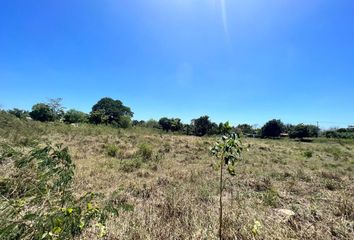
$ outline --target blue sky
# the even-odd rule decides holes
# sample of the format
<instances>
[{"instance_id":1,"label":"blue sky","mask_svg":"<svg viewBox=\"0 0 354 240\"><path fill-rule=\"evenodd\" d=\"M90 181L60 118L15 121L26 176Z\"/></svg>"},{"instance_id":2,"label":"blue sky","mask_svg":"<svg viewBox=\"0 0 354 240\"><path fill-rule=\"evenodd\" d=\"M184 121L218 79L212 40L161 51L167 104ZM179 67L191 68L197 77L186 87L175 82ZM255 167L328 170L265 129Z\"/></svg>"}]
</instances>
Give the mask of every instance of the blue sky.
<instances>
[{"instance_id":1,"label":"blue sky","mask_svg":"<svg viewBox=\"0 0 354 240\"><path fill-rule=\"evenodd\" d=\"M134 119L157 119L163 116L180 118L185 122L205 114L217 122L229 120L234 124L242 123L261 124L272 118L278 118L287 123L315 123L319 121L322 127L354 125L354 1L350 0L268 0L135 0L91 0L1 0L0 5L0 105L6 109L15 107L29 109L35 103L45 101L49 98L63 97L65 107L89 112L94 103L106 96L121 100L135 112Z\"/></svg>"}]
</instances>

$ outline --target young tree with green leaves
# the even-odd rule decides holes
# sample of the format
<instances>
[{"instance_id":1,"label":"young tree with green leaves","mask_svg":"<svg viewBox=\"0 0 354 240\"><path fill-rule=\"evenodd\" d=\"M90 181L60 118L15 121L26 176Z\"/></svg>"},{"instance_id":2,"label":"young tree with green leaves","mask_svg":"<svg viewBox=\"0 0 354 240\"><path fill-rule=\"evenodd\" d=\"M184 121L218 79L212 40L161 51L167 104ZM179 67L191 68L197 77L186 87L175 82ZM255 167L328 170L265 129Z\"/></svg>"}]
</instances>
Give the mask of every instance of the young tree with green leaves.
<instances>
[{"instance_id":1,"label":"young tree with green leaves","mask_svg":"<svg viewBox=\"0 0 354 240\"><path fill-rule=\"evenodd\" d=\"M243 150L242 143L238 134L230 131L232 128L227 121L223 126L222 132L226 132L210 149L211 153L215 156L217 160L216 165L220 170L219 181L219 239L222 239L223 212L223 204L222 200L223 190L223 171L225 167L228 173L233 177L236 173L235 169L237 161L241 160L241 154Z\"/></svg>"}]
</instances>

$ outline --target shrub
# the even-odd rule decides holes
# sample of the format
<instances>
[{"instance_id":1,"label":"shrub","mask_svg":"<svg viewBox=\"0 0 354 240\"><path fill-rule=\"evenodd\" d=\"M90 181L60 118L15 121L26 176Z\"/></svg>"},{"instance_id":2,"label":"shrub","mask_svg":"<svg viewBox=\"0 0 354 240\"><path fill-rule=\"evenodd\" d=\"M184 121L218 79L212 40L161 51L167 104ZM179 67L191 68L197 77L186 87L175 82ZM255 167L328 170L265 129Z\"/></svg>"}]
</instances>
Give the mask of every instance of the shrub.
<instances>
[{"instance_id":1,"label":"shrub","mask_svg":"<svg viewBox=\"0 0 354 240\"><path fill-rule=\"evenodd\" d=\"M55 120L55 116L53 111L52 110L49 105L42 103L37 103L39 104L35 104L32 108L32 110L30 113L30 117L34 120L40 121L42 122L53 121Z\"/></svg>"},{"instance_id":2,"label":"shrub","mask_svg":"<svg viewBox=\"0 0 354 240\"><path fill-rule=\"evenodd\" d=\"M292 138L298 138L302 139L306 137L318 137L319 128L313 125L309 125L299 124L289 129L289 137Z\"/></svg>"},{"instance_id":3,"label":"shrub","mask_svg":"<svg viewBox=\"0 0 354 240\"><path fill-rule=\"evenodd\" d=\"M144 143L142 144L140 144L137 152L138 156L142 157L142 158L144 161L151 160L153 155L153 150L151 145Z\"/></svg>"},{"instance_id":4,"label":"shrub","mask_svg":"<svg viewBox=\"0 0 354 240\"><path fill-rule=\"evenodd\" d=\"M276 189L272 188L270 189L269 189L262 194L262 199L264 204L269 206L276 207L279 205L279 195Z\"/></svg>"},{"instance_id":5,"label":"shrub","mask_svg":"<svg viewBox=\"0 0 354 240\"><path fill-rule=\"evenodd\" d=\"M122 161L121 164L120 169L125 172L131 172L135 171L135 170L140 168L142 164L142 160L139 158L133 158L135 159L130 159Z\"/></svg>"},{"instance_id":6,"label":"shrub","mask_svg":"<svg viewBox=\"0 0 354 240\"><path fill-rule=\"evenodd\" d=\"M113 157L117 157L119 154L119 149L116 145L110 144L106 146L106 151L108 156Z\"/></svg>"},{"instance_id":7,"label":"shrub","mask_svg":"<svg viewBox=\"0 0 354 240\"><path fill-rule=\"evenodd\" d=\"M69 109L64 115L64 122L69 123L83 123L88 122L88 115L86 113L79 111L78 111L74 109Z\"/></svg>"},{"instance_id":8,"label":"shrub","mask_svg":"<svg viewBox=\"0 0 354 240\"><path fill-rule=\"evenodd\" d=\"M245 135L254 134L254 131L251 125L247 124L241 124L239 125L235 128L241 132Z\"/></svg>"},{"instance_id":9,"label":"shrub","mask_svg":"<svg viewBox=\"0 0 354 240\"><path fill-rule=\"evenodd\" d=\"M117 122L116 126L120 127L121 128L130 128L132 125L131 118L128 116L121 116L119 120L119 122Z\"/></svg>"},{"instance_id":10,"label":"shrub","mask_svg":"<svg viewBox=\"0 0 354 240\"><path fill-rule=\"evenodd\" d=\"M11 110L7 110L9 111L7 112L17 117L18 118L22 119L26 119L26 117L29 117L29 112L27 111L15 108Z\"/></svg>"},{"instance_id":11,"label":"shrub","mask_svg":"<svg viewBox=\"0 0 354 240\"><path fill-rule=\"evenodd\" d=\"M159 128L159 124L156 120L152 119L148 120L147 122L145 122L143 126L147 127L148 128Z\"/></svg>"},{"instance_id":12,"label":"shrub","mask_svg":"<svg viewBox=\"0 0 354 240\"><path fill-rule=\"evenodd\" d=\"M333 179L326 179L325 182L325 188L331 191L339 190L341 187L341 186L340 182Z\"/></svg>"},{"instance_id":13,"label":"shrub","mask_svg":"<svg viewBox=\"0 0 354 240\"><path fill-rule=\"evenodd\" d=\"M311 158L313 156L313 152L308 150L304 152L304 156L307 158Z\"/></svg>"},{"instance_id":14,"label":"shrub","mask_svg":"<svg viewBox=\"0 0 354 240\"><path fill-rule=\"evenodd\" d=\"M72 239L81 234L85 228L89 227L91 223L96 222L100 228L100 234L104 236L104 224L108 215L104 208L101 209L94 205L94 193L87 193L82 197L77 199L72 189L72 185L75 165L72 161L67 148L62 148L60 144L54 147L49 146L35 149L28 155L16 158L15 163L16 171L7 178L0 181L2 198L0 200L0 204L2 211L0 213L0 239Z\"/></svg>"}]
</instances>

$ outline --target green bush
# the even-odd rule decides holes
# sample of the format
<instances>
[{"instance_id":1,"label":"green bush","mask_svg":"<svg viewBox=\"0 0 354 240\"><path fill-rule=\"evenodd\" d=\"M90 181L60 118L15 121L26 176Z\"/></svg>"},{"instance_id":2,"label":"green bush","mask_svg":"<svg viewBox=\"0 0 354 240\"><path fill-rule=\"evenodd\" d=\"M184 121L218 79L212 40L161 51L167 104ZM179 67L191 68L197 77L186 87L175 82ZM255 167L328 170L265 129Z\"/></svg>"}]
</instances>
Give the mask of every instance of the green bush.
<instances>
[{"instance_id":1,"label":"green bush","mask_svg":"<svg viewBox=\"0 0 354 240\"><path fill-rule=\"evenodd\" d=\"M138 156L142 157L142 158L144 161L151 160L153 155L153 149L151 145L144 143L142 144L140 144L138 149L137 154Z\"/></svg>"},{"instance_id":2,"label":"green bush","mask_svg":"<svg viewBox=\"0 0 354 240\"><path fill-rule=\"evenodd\" d=\"M125 172L132 172L136 170L137 169L139 169L142 165L143 164L141 159L139 158L135 158L133 159L123 160L121 163L120 170L124 171Z\"/></svg>"},{"instance_id":3,"label":"green bush","mask_svg":"<svg viewBox=\"0 0 354 240\"><path fill-rule=\"evenodd\" d=\"M278 207L279 203L279 195L277 190L273 188L269 189L262 194L262 199L264 204L268 206L277 207Z\"/></svg>"},{"instance_id":4,"label":"green bush","mask_svg":"<svg viewBox=\"0 0 354 240\"><path fill-rule=\"evenodd\" d=\"M126 116L121 116L118 123L117 124L118 127L126 129L126 128L130 128L132 125L131 118L132 117L128 116L124 115Z\"/></svg>"},{"instance_id":5,"label":"green bush","mask_svg":"<svg viewBox=\"0 0 354 240\"><path fill-rule=\"evenodd\" d=\"M8 113L13 115L17 117L18 118L22 119L26 119L26 117L29 117L29 113L28 111L15 108L11 110L6 111L8 112Z\"/></svg>"},{"instance_id":6,"label":"green bush","mask_svg":"<svg viewBox=\"0 0 354 240\"><path fill-rule=\"evenodd\" d=\"M319 128L313 125L309 125L299 124L295 126L292 126L289 130L289 137L292 138L298 138L302 139L308 137L318 137L319 129Z\"/></svg>"},{"instance_id":7,"label":"green bush","mask_svg":"<svg viewBox=\"0 0 354 240\"><path fill-rule=\"evenodd\" d=\"M88 122L88 114L84 113L85 112L78 111L74 109L69 109L64 115L64 122L69 123L84 123Z\"/></svg>"},{"instance_id":8,"label":"green bush","mask_svg":"<svg viewBox=\"0 0 354 240\"><path fill-rule=\"evenodd\" d=\"M306 158L311 158L313 156L313 152L309 150L308 150L303 153Z\"/></svg>"},{"instance_id":9,"label":"green bush","mask_svg":"<svg viewBox=\"0 0 354 240\"><path fill-rule=\"evenodd\" d=\"M32 108L32 111L29 113L31 118L34 120L41 121L41 122L54 121L55 119L55 115L53 111L50 107L49 105L42 103L37 103L39 104L35 104Z\"/></svg>"},{"instance_id":10,"label":"green bush","mask_svg":"<svg viewBox=\"0 0 354 240\"><path fill-rule=\"evenodd\" d=\"M1 208L0 217L0 239L73 239L82 234L84 229L90 227L94 222L100 229L100 234L102 237L105 233L104 223L112 206L102 208L98 208L94 202L95 195L90 192L79 198L76 198L72 188L75 166L68 152L68 148L62 148L60 144L54 147L48 146L41 148L37 148L31 151L30 155L21 156L14 154L10 155L17 156L14 161L15 171L6 178L0 180L1 192L0 204Z\"/></svg>"},{"instance_id":11,"label":"green bush","mask_svg":"<svg viewBox=\"0 0 354 240\"><path fill-rule=\"evenodd\" d=\"M116 145L110 144L106 146L106 151L108 156L113 157L117 157L119 154L119 149Z\"/></svg>"}]
</instances>

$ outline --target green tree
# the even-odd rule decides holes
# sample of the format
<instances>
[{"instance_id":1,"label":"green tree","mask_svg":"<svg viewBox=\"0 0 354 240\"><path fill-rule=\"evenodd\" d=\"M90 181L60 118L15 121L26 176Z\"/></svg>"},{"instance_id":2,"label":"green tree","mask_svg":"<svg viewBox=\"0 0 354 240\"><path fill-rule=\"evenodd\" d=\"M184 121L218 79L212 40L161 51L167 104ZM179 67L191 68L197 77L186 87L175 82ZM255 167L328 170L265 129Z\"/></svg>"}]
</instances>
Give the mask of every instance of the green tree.
<instances>
[{"instance_id":1,"label":"green tree","mask_svg":"<svg viewBox=\"0 0 354 240\"><path fill-rule=\"evenodd\" d=\"M211 124L211 128L208 130L207 135L215 135L220 134L219 127L219 125L217 123L213 122Z\"/></svg>"},{"instance_id":2,"label":"green tree","mask_svg":"<svg viewBox=\"0 0 354 240\"><path fill-rule=\"evenodd\" d=\"M306 125L302 124L297 124L299 125L294 126L289 133L289 137L292 138L299 138L301 139L305 137L309 137L309 130Z\"/></svg>"},{"instance_id":3,"label":"green tree","mask_svg":"<svg viewBox=\"0 0 354 240\"><path fill-rule=\"evenodd\" d=\"M212 123L209 119L209 116L203 116L196 119L192 120L192 124L194 127L196 137L197 136L203 136L207 134L212 128Z\"/></svg>"},{"instance_id":4,"label":"green tree","mask_svg":"<svg viewBox=\"0 0 354 240\"><path fill-rule=\"evenodd\" d=\"M235 170L237 161L241 160L241 154L243 150L242 144L238 134L230 132L232 128L227 121L222 127L222 131L226 133L212 146L210 150L212 154L217 158L216 166L220 169L219 182L219 239L222 239L223 215L223 206L222 197L223 193L224 185L223 171L225 167L230 175L233 176L236 174Z\"/></svg>"},{"instance_id":5,"label":"green tree","mask_svg":"<svg viewBox=\"0 0 354 240\"><path fill-rule=\"evenodd\" d=\"M92 111L89 116L89 122L94 124L98 124L105 123L107 124L108 121L106 120L108 119L103 110L99 110L95 111Z\"/></svg>"},{"instance_id":6,"label":"green tree","mask_svg":"<svg viewBox=\"0 0 354 240\"><path fill-rule=\"evenodd\" d=\"M159 121L157 121L153 119L149 119L149 120L143 123L143 127L144 126L148 128L159 128L160 126L158 122Z\"/></svg>"},{"instance_id":7,"label":"green tree","mask_svg":"<svg viewBox=\"0 0 354 240\"><path fill-rule=\"evenodd\" d=\"M167 131L171 130L171 120L166 117L164 117L159 120L159 124L164 131L169 132Z\"/></svg>"},{"instance_id":8,"label":"green tree","mask_svg":"<svg viewBox=\"0 0 354 240\"><path fill-rule=\"evenodd\" d=\"M123 105L123 103L119 100L114 100L110 98L105 97L100 100L92 107L92 111L90 115L90 121L93 123L98 124L102 123L107 124L115 124L119 126L120 122L123 121L127 121L122 117L125 116L130 118L133 117L133 113L129 107Z\"/></svg>"},{"instance_id":9,"label":"green tree","mask_svg":"<svg viewBox=\"0 0 354 240\"><path fill-rule=\"evenodd\" d=\"M181 123L181 119L177 118L173 118L169 121L171 122L171 131L174 132L182 130L183 126L182 121Z\"/></svg>"},{"instance_id":10,"label":"green tree","mask_svg":"<svg viewBox=\"0 0 354 240\"><path fill-rule=\"evenodd\" d=\"M130 117L125 115L123 116L121 116L119 120L120 121L116 123L116 126L122 128L130 128L132 126L132 122Z\"/></svg>"},{"instance_id":11,"label":"green tree","mask_svg":"<svg viewBox=\"0 0 354 240\"><path fill-rule=\"evenodd\" d=\"M63 107L62 103L61 103L63 99L61 98L52 98L54 99L49 99L47 104L51 109L53 113L54 117L54 120L59 120L63 117L65 112L64 111L65 108Z\"/></svg>"},{"instance_id":12,"label":"green tree","mask_svg":"<svg viewBox=\"0 0 354 240\"><path fill-rule=\"evenodd\" d=\"M52 109L47 104L41 103L37 103L39 104L35 104L32 108L32 111L29 113L31 118L34 120L45 122L50 121L54 121L55 119L55 115Z\"/></svg>"},{"instance_id":13,"label":"green tree","mask_svg":"<svg viewBox=\"0 0 354 240\"><path fill-rule=\"evenodd\" d=\"M69 123L84 123L88 121L88 114L85 113L74 109L69 109L64 115L64 122Z\"/></svg>"},{"instance_id":14,"label":"green tree","mask_svg":"<svg viewBox=\"0 0 354 240\"><path fill-rule=\"evenodd\" d=\"M294 126L289 132L289 137L292 138L298 138L302 139L306 137L318 137L318 134L319 130L317 126L311 125L297 124L299 125Z\"/></svg>"},{"instance_id":15,"label":"green tree","mask_svg":"<svg viewBox=\"0 0 354 240\"><path fill-rule=\"evenodd\" d=\"M9 113L21 119L26 119L24 118L29 117L29 112L25 110L17 109L19 108L15 108L11 110L6 111Z\"/></svg>"},{"instance_id":16,"label":"green tree","mask_svg":"<svg viewBox=\"0 0 354 240\"><path fill-rule=\"evenodd\" d=\"M274 119L269 121L261 128L261 136L264 137L279 137L284 128L284 124L279 120Z\"/></svg>"},{"instance_id":17,"label":"green tree","mask_svg":"<svg viewBox=\"0 0 354 240\"><path fill-rule=\"evenodd\" d=\"M241 133L245 135L250 134L254 134L254 131L251 125L247 124L239 124L236 128L238 131L243 132Z\"/></svg>"},{"instance_id":18,"label":"green tree","mask_svg":"<svg viewBox=\"0 0 354 240\"><path fill-rule=\"evenodd\" d=\"M189 135L193 135L195 131L194 128L194 126L190 124L183 124L182 130L184 134Z\"/></svg>"},{"instance_id":19,"label":"green tree","mask_svg":"<svg viewBox=\"0 0 354 240\"><path fill-rule=\"evenodd\" d=\"M320 132L320 128L314 125L307 125L309 132L309 137L318 137Z\"/></svg>"}]
</instances>

